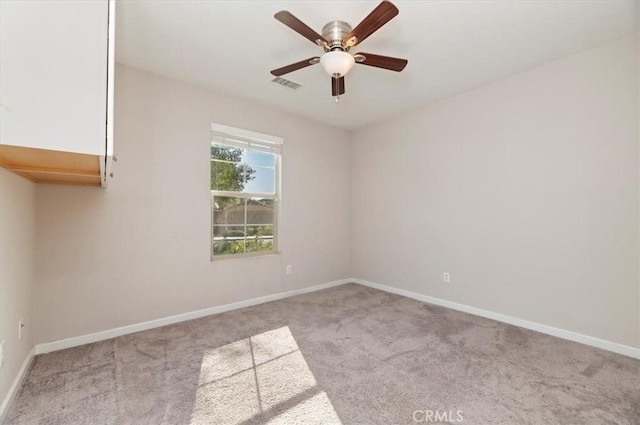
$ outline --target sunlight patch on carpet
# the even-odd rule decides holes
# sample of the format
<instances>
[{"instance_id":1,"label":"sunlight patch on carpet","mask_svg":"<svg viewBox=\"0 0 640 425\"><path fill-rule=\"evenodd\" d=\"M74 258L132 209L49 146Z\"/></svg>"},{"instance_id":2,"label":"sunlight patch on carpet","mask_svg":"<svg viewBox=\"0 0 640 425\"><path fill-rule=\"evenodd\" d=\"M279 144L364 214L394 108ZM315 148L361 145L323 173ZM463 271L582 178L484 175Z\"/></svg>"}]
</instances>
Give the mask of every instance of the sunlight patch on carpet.
<instances>
[{"instance_id":1,"label":"sunlight patch on carpet","mask_svg":"<svg viewBox=\"0 0 640 425\"><path fill-rule=\"evenodd\" d=\"M292 408L277 416L266 423L269 425L284 425L297 424L314 425L341 424L341 423L328 397L325 392L322 392L298 404Z\"/></svg>"},{"instance_id":2,"label":"sunlight patch on carpet","mask_svg":"<svg viewBox=\"0 0 640 425\"><path fill-rule=\"evenodd\" d=\"M191 416L191 425L212 424L210 423L241 424L261 416L265 419L272 418L268 422L273 424L296 423L340 424L341 423L326 393L321 392L314 377L289 328L286 326L206 351L202 360L198 386Z\"/></svg>"}]
</instances>

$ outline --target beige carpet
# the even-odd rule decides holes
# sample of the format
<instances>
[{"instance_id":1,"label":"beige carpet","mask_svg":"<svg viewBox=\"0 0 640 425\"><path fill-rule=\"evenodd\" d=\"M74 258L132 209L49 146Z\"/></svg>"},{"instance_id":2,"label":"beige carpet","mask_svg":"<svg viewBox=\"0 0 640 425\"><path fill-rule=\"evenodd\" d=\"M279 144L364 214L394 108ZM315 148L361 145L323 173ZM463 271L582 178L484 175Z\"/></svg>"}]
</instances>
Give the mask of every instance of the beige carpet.
<instances>
[{"instance_id":1,"label":"beige carpet","mask_svg":"<svg viewBox=\"0 0 640 425\"><path fill-rule=\"evenodd\" d=\"M311 424L408 424L431 421L471 424L640 424L640 361L563 340L352 284L45 355L37 356L24 385L8 414L7 424Z\"/></svg>"}]
</instances>

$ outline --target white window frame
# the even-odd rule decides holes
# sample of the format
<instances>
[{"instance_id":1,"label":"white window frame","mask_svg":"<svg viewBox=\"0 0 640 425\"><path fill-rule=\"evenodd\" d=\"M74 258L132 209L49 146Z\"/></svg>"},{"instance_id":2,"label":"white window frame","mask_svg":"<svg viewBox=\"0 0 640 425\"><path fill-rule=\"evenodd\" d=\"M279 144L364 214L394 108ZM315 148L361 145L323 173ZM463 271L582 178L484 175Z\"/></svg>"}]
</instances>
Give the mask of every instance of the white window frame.
<instances>
[{"instance_id":1,"label":"white window frame","mask_svg":"<svg viewBox=\"0 0 640 425\"><path fill-rule=\"evenodd\" d=\"M246 258L277 254L280 253L278 240L281 197L281 162L283 138L219 124L211 123L212 137L209 145L214 144L214 137L223 139L222 145L244 149L250 149L274 153L276 157L275 172L275 194L211 190L211 198L210 255L211 261ZM214 199L216 197L230 197L244 199L245 205L245 213L244 226L247 226L247 216L246 201L250 198L272 199L274 203L273 246L272 250L237 254L214 255Z\"/></svg>"}]
</instances>

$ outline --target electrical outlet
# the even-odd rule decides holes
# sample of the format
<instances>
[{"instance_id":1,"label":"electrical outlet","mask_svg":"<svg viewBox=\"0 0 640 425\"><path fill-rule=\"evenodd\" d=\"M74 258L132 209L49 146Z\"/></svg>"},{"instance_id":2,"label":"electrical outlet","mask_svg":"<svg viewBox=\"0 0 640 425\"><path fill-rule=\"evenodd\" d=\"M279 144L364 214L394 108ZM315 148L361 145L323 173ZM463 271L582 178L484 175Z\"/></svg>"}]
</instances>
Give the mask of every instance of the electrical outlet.
<instances>
[{"instance_id":1,"label":"electrical outlet","mask_svg":"<svg viewBox=\"0 0 640 425\"><path fill-rule=\"evenodd\" d=\"M4 345L5 341L4 340L0 342L0 368L3 366L4 362Z\"/></svg>"},{"instance_id":2,"label":"electrical outlet","mask_svg":"<svg viewBox=\"0 0 640 425\"><path fill-rule=\"evenodd\" d=\"M450 273L448 272L444 272L443 275L443 282L446 283L450 283Z\"/></svg>"},{"instance_id":3,"label":"electrical outlet","mask_svg":"<svg viewBox=\"0 0 640 425\"><path fill-rule=\"evenodd\" d=\"M22 319L20 319L18 325L18 339L21 340L22 338L23 328L25 327L24 320Z\"/></svg>"},{"instance_id":4,"label":"electrical outlet","mask_svg":"<svg viewBox=\"0 0 640 425\"><path fill-rule=\"evenodd\" d=\"M287 265L286 268L286 273L287 275L291 275L292 273L292 267L291 265Z\"/></svg>"}]
</instances>

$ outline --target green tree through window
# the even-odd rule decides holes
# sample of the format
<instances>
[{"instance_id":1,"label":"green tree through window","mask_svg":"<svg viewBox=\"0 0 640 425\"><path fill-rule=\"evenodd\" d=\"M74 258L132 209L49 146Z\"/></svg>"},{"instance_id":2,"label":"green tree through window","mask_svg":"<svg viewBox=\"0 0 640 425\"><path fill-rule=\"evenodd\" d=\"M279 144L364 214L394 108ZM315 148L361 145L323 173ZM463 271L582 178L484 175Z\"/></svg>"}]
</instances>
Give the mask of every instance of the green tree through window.
<instances>
[{"instance_id":1,"label":"green tree through window","mask_svg":"<svg viewBox=\"0 0 640 425\"><path fill-rule=\"evenodd\" d=\"M211 190L234 191L241 192L244 188L247 182L255 178L255 170L248 165L241 163L243 150L241 149L218 145L211 145Z\"/></svg>"},{"instance_id":2,"label":"green tree through window","mask_svg":"<svg viewBox=\"0 0 640 425\"><path fill-rule=\"evenodd\" d=\"M213 219L214 223L213 246L213 256L270 251L274 250L274 217L275 205L273 200L254 197L250 194L244 193L247 184L256 178L257 170L248 163L252 161L247 156L247 150L219 144L211 144L211 169L210 186L212 191L237 192L239 196L232 196L228 193L222 194L218 193L213 196ZM260 163L257 169L264 169L264 164Z\"/></svg>"}]
</instances>

